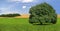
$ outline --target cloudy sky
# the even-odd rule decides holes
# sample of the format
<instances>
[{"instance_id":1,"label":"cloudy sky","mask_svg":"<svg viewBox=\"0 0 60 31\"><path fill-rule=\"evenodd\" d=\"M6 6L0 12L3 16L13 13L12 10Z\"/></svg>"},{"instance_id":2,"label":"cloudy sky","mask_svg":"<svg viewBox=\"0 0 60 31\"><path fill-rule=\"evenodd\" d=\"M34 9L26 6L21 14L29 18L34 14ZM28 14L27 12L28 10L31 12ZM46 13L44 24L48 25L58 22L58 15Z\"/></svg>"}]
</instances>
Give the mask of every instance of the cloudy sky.
<instances>
[{"instance_id":1,"label":"cloudy sky","mask_svg":"<svg viewBox=\"0 0 60 31\"><path fill-rule=\"evenodd\" d=\"M37 4L39 4L43 2L46 2L52 6L53 6L53 7L59 15L60 13L60 0L0 0L0 14L5 14L14 13L25 14L29 14L29 10L31 6L33 6Z\"/></svg>"}]
</instances>

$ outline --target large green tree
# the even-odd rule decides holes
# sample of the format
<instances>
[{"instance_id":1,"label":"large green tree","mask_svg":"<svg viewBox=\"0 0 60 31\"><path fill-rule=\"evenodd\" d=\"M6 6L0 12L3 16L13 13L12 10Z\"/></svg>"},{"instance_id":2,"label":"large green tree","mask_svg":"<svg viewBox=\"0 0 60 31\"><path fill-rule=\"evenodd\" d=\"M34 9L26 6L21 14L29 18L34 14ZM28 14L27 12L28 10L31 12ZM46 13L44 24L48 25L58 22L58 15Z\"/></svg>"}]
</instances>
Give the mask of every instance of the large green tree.
<instances>
[{"instance_id":1,"label":"large green tree","mask_svg":"<svg viewBox=\"0 0 60 31\"><path fill-rule=\"evenodd\" d=\"M35 6L32 6L30 9L29 14L30 12L29 22L32 23L41 23L39 24L47 23L51 23L55 24L57 20L57 15L53 7L50 5L44 2L44 3L39 4Z\"/></svg>"}]
</instances>

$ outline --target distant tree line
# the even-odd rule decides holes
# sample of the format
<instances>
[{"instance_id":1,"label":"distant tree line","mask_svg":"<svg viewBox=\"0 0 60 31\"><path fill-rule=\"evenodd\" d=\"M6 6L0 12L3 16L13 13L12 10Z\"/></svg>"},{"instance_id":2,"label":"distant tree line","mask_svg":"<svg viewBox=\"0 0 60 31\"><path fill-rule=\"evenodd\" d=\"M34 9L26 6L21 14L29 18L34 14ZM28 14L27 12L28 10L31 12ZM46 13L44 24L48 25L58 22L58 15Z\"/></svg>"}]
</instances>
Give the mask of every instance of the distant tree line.
<instances>
[{"instance_id":1,"label":"distant tree line","mask_svg":"<svg viewBox=\"0 0 60 31\"><path fill-rule=\"evenodd\" d=\"M20 14L16 13L14 14L1 14L0 17L11 17L22 16Z\"/></svg>"}]
</instances>

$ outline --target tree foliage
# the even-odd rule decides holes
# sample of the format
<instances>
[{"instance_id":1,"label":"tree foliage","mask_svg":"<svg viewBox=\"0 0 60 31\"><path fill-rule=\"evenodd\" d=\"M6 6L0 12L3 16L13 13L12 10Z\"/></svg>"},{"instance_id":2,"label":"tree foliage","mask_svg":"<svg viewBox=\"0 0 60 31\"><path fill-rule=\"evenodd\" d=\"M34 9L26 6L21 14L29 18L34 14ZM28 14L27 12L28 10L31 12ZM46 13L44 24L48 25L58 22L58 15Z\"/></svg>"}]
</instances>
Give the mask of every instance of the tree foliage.
<instances>
[{"instance_id":1,"label":"tree foliage","mask_svg":"<svg viewBox=\"0 0 60 31\"><path fill-rule=\"evenodd\" d=\"M20 14L16 13L14 14L4 14L0 15L0 17L13 17L20 16Z\"/></svg>"},{"instance_id":2,"label":"tree foliage","mask_svg":"<svg viewBox=\"0 0 60 31\"><path fill-rule=\"evenodd\" d=\"M32 23L38 23L42 24L43 23L48 23L46 22L50 23L54 23L55 24L57 19L57 15L53 7L50 5L44 2L44 3L39 4L35 6L32 6L30 9L29 14L30 12L29 22Z\"/></svg>"}]
</instances>

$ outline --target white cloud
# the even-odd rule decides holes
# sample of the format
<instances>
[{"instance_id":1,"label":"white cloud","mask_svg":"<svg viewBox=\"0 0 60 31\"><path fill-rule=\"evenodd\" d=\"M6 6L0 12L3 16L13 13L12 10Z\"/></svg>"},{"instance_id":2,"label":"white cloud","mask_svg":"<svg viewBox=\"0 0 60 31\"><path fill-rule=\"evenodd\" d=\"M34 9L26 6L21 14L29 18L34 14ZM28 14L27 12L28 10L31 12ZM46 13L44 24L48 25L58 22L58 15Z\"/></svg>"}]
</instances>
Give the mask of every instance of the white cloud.
<instances>
[{"instance_id":1,"label":"white cloud","mask_svg":"<svg viewBox=\"0 0 60 31\"><path fill-rule=\"evenodd\" d=\"M17 11L10 11L11 9L7 7L8 8L4 7L6 8L2 7L4 8L0 8L0 14L8 14L12 13L10 14L17 13L19 12Z\"/></svg>"},{"instance_id":2,"label":"white cloud","mask_svg":"<svg viewBox=\"0 0 60 31\"><path fill-rule=\"evenodd\" d=\"M25 7L27 6L22 6L23 9L27 8Z\"/></svg>"},{"instance_id":3,"label":"white cloud","mask_svg":"<svg viewBox=\"0 0 60 31\"><path fill-rule=\"evenodd\" d=\"M22 0L6 0L9 2L20 2Z\"/></svg>"},{"instance_id":4,"label":"white cloud","mask_svg":"<svg viewBox=\"0 0 60 31\"><path fill-rule=\"evenodd\" d=\"M6 11L8 9L6 8L0 8L1 11Z\"/></svg>"},{"instance_id":5,"label":"white cloud","mask_svg":"<svg viewBox=\"0 0 60 31\"><path fill-rule=\"evenodd\" d=\"M1 14L8 14L19 13L15 11L14 12L10 11L2 11L2 13L0 13Z\"/></svg>"},{"instance_id":6,"label":"white cloud","mask_svg":"<svg viewBox=\"0 0 60 31\"><path fill-rule=\"evenodd\" d=\"M32 0L22 0L23 4L25 1L25 3L32 2L34 1Z\"/></svg>"},{"instance_id":7,"label":"white cloud","mask_svg":"<svg viewBox=\"0 0 60 31\"><path fill-rule=\"evenodd\" d=\"M16 11L10 11L6 10L8 11L1 11L0 15L1 14L8 14L19 13Z\"/></svg>"},{"instance_id":8,"label":"white cloud","mask_svg":"<svg viewBox=\"0 0 60 31\"><path fill-rule=\"evenodd\" d=\"M33 0L6 0L9 2L18 2L27 3L35 1Z\"/></svg>"}]
</instances>

